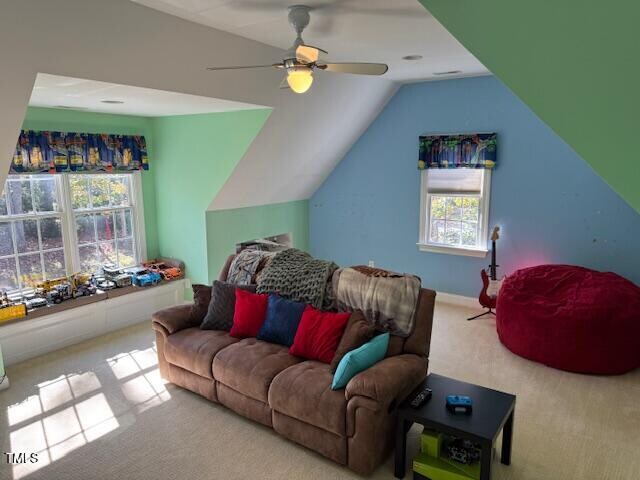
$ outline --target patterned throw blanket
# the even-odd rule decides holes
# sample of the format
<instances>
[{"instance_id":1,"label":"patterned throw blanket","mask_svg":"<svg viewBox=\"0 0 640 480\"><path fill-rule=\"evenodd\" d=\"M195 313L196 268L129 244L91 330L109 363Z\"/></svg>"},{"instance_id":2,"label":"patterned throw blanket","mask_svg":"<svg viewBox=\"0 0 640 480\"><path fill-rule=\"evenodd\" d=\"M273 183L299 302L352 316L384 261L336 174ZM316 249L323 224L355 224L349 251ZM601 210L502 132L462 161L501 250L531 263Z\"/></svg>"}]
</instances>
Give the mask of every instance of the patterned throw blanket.
<instances>
[{"instance_id":1,"label":"patterned throw blanket","mask_svg":"<svg viewBox=\"0 0 640 480\"><path fill-rule=\"evenodd\" d=\"M338 310L352 311L358 309L362 310L365 316L377 329L390 332L392 334L404 337L409 336L413 331L418 298L421 286L420 278L412 275L395 273L384 270L361 266L338 269L333 276L333 289Z\"/></svg>"},{"instance_id":2,"label":"patterned throw blanket","mask_svg":"<svg viewBox=\"0 0 640 480\"><path fill-rule=\"evenodd\" d=\"M334 272L338 267L335 263L314 258L306 252L291 248L281 251L275 254L268 266L261 272L257 284L257 293L267 293L274 292L284 297L294 301L307 303L318 309L331 309L333 305L333 299L331 278Z\"/></svg>"},{"instance_id":3,"label":"patterned throw blanket","mask_svg":"<svg viewBox=\"0 0 640 480\"><path fill-rule=\"evenodd\" d=\"M238 253L233 260L230 266L227 276L227 282L242 285L254 284L256 283L261 271L275 255L275 252L271 252L247 249Z\"/></svg>"}]
</instances>

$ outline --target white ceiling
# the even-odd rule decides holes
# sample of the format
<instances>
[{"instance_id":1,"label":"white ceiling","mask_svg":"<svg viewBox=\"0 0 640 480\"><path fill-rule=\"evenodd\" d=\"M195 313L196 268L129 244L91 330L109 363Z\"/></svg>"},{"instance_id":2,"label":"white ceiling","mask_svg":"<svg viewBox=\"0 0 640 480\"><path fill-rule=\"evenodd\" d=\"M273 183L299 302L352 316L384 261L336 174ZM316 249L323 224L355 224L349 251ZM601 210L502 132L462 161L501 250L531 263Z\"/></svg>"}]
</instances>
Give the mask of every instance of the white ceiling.
<instances>
[{"instance_id":1,"label":"white ceiling","mask_svg":"<svg viewBox=\"0 0 640 480\"><path fill-rule=\"evenodd\" d=\"M124 85L40 73L37 76L29 104L29 106L76 109L105 113L153 117L163 116L223 112L237 110L261 108L257 105L206 97ZM113 100L125 102L121 104L104 104L101 100Z\"/></svg>"},{"instance_id":2,"label":"white ceiling","mask_svg":"<svg viewBox=\"0 0 640 480\"><path fill-rule=\"evenodd\" d=\"M316 8L311 13L311 21L303 35L305 42L329 51L327 59L331 61L382 62L389 64L390 70L385 76L393 80L405 82L438 78L433 73L447 71L462 71L453 77L480 75L489 73L485 67L477 60L415 0L306 0L131 0L137 3L189 20L284 49L290 48L296 35L288 22L286 6L299 2ZM406 55L422 55L423 59L416 61L401 60ZM265 63L271 63L274 59L268 58Z\"/></svg>"}]
</instances>

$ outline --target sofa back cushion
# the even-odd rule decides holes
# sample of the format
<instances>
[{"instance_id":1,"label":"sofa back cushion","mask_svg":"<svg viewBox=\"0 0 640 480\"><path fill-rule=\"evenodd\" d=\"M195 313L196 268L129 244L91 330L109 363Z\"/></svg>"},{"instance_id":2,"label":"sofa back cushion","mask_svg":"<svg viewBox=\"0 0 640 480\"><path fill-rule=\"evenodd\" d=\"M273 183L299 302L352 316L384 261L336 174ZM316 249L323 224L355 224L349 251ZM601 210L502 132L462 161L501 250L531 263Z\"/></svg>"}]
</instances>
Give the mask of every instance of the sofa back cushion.
<instances>
[{"instance_id":1,"label":"sofa back cushion","mask_svg":"<svg viewBox=\"0 0 640 480\"><path fill-rule=\"evenodd\" d=\"M201 323L207 314L207 311L211 300L212 288L207 285L196 284L192 285L194 301L190 311L190 324L196 324Z\"/></svg>"},{"instance_id":2,"label":"sofa back cushion","mask_svg":"<svg viewBox=\"0 0 640 480\"><path fill-rule=\"evenodd\" d=\"M401 353L411 353L422 356L429 357L434 308L435 304L436 292L428 289L421 289L416 310L415 328L410 336L403 339Z\"/></svg>"},{"instance_id":3,"label":"sofa back cushion","mask_svg":"<svg viewBox=\"0 0 640 480\"><path fill-rule=\"evenodd\" d=\"M317 360L329 364L334 357L339 343L351 314L343 312L336 313L318 310L307 304L304 312L290 352L293 355L311 360Z\"/></svg>"},{"instance_id":4,"label":"sofa back cushion","mask_svg":"<svg viewBox=\"0 0 640 480\"><path fill-rule=\"evenodd\" d=\"M233 324L235 310L236 294L236 288L250 292L255 293L256 285L245 285L239 286L215 280L209 290L210 296L210 300L207 306L206 314L202 320L200 328L204 330L222 330L229 331Z\"/></svg>"},{"instance_id":5,"label":"sofa back cushion","mask_svg":"<svg viewBox=\"0 0 640 480\"><path fill-rule=\"evenodd\" d=\"M268 296L265 294L259 294L253 293L237 288L236 291L235 308L233 320L233 325L230 332L231 336L238 338L256 337L265 319L268 301Z\"/></svg>"},{"instance_id":6,"label":"sofa back cushion","mask_svg":"<svg viewBox=\"0 0 640 480\"><path fill-rule=\"evenodd\" d=\"M366 319L362 311L356 310L351 314L343 334L339 342L334 356L330 365L331 372L335 373L338 365L345 354L361 346L365 343L372 339L375 333L375 329Z\"/></svg>"},{"instance_id":7,"label":"sofa back cushion","mask_svg":"<svg viewBox=\"0 0 640 480\"><path fill-rule=\"evenodd\" d=\"M257 337L260 340L287 346L291 346L294 340L303 312L305 308L305 304L286 299L271 292L268 296L268 302L265 320L261 327Z\"/></svg>"}]
</instances>

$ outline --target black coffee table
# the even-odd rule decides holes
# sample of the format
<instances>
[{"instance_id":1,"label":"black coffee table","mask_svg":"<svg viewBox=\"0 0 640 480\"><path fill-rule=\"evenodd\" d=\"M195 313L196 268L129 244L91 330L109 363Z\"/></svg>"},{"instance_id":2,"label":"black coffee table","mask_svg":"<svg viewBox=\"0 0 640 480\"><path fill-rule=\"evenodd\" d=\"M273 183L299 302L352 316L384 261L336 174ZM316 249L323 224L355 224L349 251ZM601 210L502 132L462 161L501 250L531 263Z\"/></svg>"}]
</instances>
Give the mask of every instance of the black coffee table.
<instances>
[{"instance_id":1,"label":"black coffee table","mask_svg":"<svg viewBox=\"0 0 640 480\"><path fill-rule=\"evenodd\" d=\"M406 434L414 422L436 431L470 440L481 444L481 480L491 480L491 463L493 446L500 431L503 431L501 458L501 463L509 466L511 458L514 416L516 397L510 394L459 381L435 374L429 374L423 385L421 385L399 405L396 432L395 461L395 476L402 479L405 475L406 461ZM445 408L446 395L466 395L471 397L473 402L473 412L469 415L451 413ZM410 406L411 399L426 385L433 390L432 398L417 409Z\"/></svg>"}]
</instances>

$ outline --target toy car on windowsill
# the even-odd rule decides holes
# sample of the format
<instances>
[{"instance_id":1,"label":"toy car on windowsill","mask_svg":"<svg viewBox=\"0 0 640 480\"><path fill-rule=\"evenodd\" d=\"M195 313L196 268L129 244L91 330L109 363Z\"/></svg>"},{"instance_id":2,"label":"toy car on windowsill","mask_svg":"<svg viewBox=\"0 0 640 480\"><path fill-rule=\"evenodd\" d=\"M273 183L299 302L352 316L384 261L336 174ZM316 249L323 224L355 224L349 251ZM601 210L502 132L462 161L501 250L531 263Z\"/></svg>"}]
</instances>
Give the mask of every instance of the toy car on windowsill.
<instances>
[{"instance_id":1,"label":"toy car on windowsill","mask_svg":"<svg viewBox=\"0 0 640 480\"><path fill-rule=\"evenodd\" d=\"M37 296L33 296L33 297L26 299L25 302L27 309L30 310L43 307L46 307L48 304L47 300L41 297Z\"/></svg>"},{"instance_id":2,"label":"toy car on windowsill","mask_svg":"<svg viewBox=\"0 0 640 480\"><path fill-rule=\"evenodd\" d=\"M124 270L114 265L106 265L102 267L103 274L106 279L111 281L115 283L116 287L120 288L125 287L132 285L131 275L124 272Z\"/></svg>"},{"instance_id":3,"label":"toy car on windowsill","mask_svg":"<svg viewBox=\"0 0 640 480\"><path fill-rule=\"evenodd\" d=\"M27 314L27 307L25 303L10 303L0 306L0 323L6 321L14 320L25 317Z\"/></svg>"},{"instance_id":4,"label":"toy car on windowsill","mask_svg":"<svg viewBox=\"0 0 640 480\"><path fill-rule=\"evenodd\" d=\"M94 285L90 283L84 283L77 286L75 291L74 292L74 297L89 296L95 294L97 291L97 287Z\"/></svg>"},{"instance_id":5,"label":"toy car on windowsill","mask_svg":"<svg viewBox=\"0 0 640 480\"><path fill-rule=\"evenodd\" d=\"M126 271L132 275L132 282L134 286L142 287L152 285L156 285L162 280L162 276L158 273L145 268L141 268L137 268L127 269Z\"/></svg>"},{"instance_id":6,"label":"toy car on windowsill","mask_svg":"<svg viewBox=\"0 0 640 480\"><path fill-rule=\"evenodd\" d=\"M104 291L109 290L116 288L116 284L114 281L110 280L105 277L94 277L94 283L97 288Z\"/></svg>"},{"instance_id":7,"label":"toy car on windowsill","mask_svg":"<svg viewBox=\"0 0 640 480\"><path fill-rule=\"evenodd\" d=\"M183 277L183 273L180 268L171 266L164 262L160 261L152 260L153 261L144 262L142 265L148 269L153 272L159 273L164 280L170 280L179 279Z\"/></svg>"}]
</instances>

